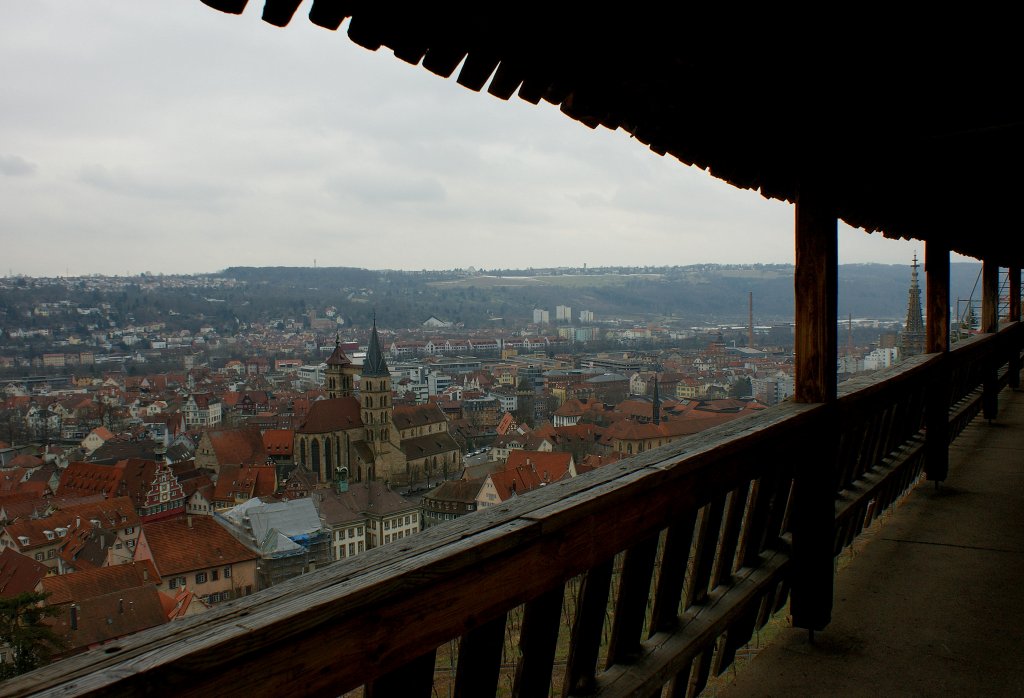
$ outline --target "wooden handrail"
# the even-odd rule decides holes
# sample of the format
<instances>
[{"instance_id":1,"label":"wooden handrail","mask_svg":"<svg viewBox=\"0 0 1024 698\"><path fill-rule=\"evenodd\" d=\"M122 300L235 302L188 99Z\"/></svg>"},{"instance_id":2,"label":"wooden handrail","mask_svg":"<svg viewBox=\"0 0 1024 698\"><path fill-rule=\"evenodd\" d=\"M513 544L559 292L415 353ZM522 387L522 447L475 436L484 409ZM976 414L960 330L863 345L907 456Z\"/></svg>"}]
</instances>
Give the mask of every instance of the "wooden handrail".
<instances>
[{"instance_id":1,"label":"wooden handrail","mask_svg":"<svg viewBox=\"0 0 1024 698\"><path fill-rule=\"evenodd\" d=\"M130 695L153 691L183 695L236 694L338 695L364 684L371 695L429 695L434 649L462 637L456 692L465 695L494 692L508 613L525 604L516 685L523 694L554 681L568 690L613 695L653 692L668 682L700 690L711 674L726 669L737 649L785 603L789 585L789 515L793 486L793 453L829 418L838 420L846 448L836 464L836 552L915 481L922 468L923 418L927 399L959 400L970 392L931 382L940 366L963 385L977 384L1023 346L1021 326L1016 322L995 334L975 338L946 355L917 356L896 368L842 384L836 407L788 402L530 494L221 606L207 613L153 629L48 666L1 685L4 695ZM553 676L552 631L557 636L565 598L579 599L564 612L574 618L563 676ZM602 641L604 613L611 616L611 648ZM574 596L562 593L571 579Z\"/></svg>"}]
</instances>

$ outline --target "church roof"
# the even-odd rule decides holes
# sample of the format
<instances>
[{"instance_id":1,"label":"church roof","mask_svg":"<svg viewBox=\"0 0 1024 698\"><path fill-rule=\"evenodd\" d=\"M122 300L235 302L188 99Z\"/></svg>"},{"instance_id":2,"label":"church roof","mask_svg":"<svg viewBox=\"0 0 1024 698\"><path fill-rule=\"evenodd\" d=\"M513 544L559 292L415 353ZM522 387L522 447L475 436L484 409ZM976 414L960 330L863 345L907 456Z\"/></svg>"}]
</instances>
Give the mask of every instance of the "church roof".
<instances>
[{"instance_id":1,"label":"church roof","mask_svg":"<svg viewBox=\"0 0 1024 698\"><path fill-rule=\"evenodd\" d=\"M363 426L358 399L351 397L344 397L317 401L313 403L305 420L296 433L308 434L323 433L346 430Z\"/></svg>"},{"instance_id":2,"label":"church roof","mask_svg":"<svg viewBox=\"0 0 1024 698\"><path fill-rule=\"evenodd\" d=\"M389 376L390 373L382 352L375 322L374 322L367 353L360 376L369 377L378 377Z\"/></svg>"}]
</instances>

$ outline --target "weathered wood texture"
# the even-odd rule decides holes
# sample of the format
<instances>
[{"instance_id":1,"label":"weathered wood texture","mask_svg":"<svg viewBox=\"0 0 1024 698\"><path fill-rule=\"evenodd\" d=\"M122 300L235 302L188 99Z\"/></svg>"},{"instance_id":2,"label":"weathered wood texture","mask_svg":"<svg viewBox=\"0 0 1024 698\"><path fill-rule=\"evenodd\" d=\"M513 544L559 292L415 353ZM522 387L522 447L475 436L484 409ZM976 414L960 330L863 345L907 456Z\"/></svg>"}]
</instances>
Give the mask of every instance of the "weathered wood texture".
<instances>
[{"instance_id":1,"label":"weathered wood texture","mask_svg":"<svg viewBox=\"0 0 1024 698\"><path fill-rule=\"evenodd\" d=\"M741 419L454 522L162 628L150 630L5 683L5 695L135 695L154 690L181 695L244 694L339 695L365 684L370 695L429 694L435 647L461 637L456 691L460 695L492 695L498 682L506 613L526 604L514 692L521 695L545 694L553 681L562 681L563 695L655 695L667 685L672 695L692 693L729 666L737 649L787 601L791 585L799 582L790 553L798 516L793 489L800 487L793 449L808 449L823 462L822 506L832 513L825 544L831 556L916 481L925 457L922 436L930 383L939 375L948 375L950 435L980 401L977 388L989 367L1002 367L1024 344L1021 323L1011 323L997 334L975 337L948 354L949 372L938 375L939 356L917 356L896 368L843 383L832 405L785 403L750 419ZM566 582L577 575L585 575L573 615L565 675L554 676L554 654ZM605 670L597 670L606 626L615 638ZM1009 383L1008 371L998 370L994 385ZM621 575L612 572L615 556L624 560ZM618 603L608 604L611 589L619 590ZM815 439L833 433L831 446Z\"/></svg>"},{"instance_id":2,"label":"weathered wood texture","mask_svg":"<svg viewBox=\"0 0 1024 698\"><path fill-rule=\"evenodd\" d=\"M1008 308L1008 322L1021 322L1021 268L1017 266L1008 268L1008 289L1009 293ZM1009 384L1011 388L1016 389L1020 388L1020 373L1021 365L1020 352L1011 351L1009 359Z\"/></svg>"},{"instance_id":3,"label":"weathered wood texture","mask_svg":"<svg viewBox=\"0 0 1024 698\"><path fill-rule=\"evenodd\" d=\"M794 296L795 305L795 399L799 402L827 402L836 396L838 242L837 237L837 221L834 210L826 203L816 199L813 195L801 195L796 204Z\"/></svg>"},{"instance_id":4,"label":"weathered wood texture","mask_svg":"<svg viewBox=\"0 0 1024 698\"><path fill-rule=\"evenodd\" d=\"M999 321L998 315L999 297L999 268L997 263L987 260L983 262L981 282L982 290L981 331L988 333L994 333L998 331ZM996 366L993 361L987 361L985 367L982 408L985 419L992 420L997 418L998 414Z\"/></svg>"},{"instance_id":5,"label":"weathered wood texture","mask_svg":"<svg viewBox=\"0 0 1024 698\"><path fill-rule=\"evenodd\" d=\"M929 241L926 245L926 352L943 354L949 351L950 331L950 271L948 246L936 241ZM948 473L948 459L949 427L948 414L950 403L950 396L947 372L948 363L940 359L933 369L935 376L931 381L927 397L926 420L927 435L926 450L927 476L929 480L944 481Z\"/></svg>"}]
</instances>

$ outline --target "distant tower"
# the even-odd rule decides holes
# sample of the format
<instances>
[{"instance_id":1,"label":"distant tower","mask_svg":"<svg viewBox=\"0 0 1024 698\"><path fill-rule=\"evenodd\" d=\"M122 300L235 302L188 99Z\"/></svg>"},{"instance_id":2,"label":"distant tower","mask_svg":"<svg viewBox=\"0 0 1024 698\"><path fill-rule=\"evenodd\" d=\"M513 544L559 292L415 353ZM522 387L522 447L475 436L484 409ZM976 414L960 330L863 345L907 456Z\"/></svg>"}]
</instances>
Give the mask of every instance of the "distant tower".
<instances>
[{"instance_id":1,"label":"distant tower","mask_svg":"<svg viewBox=\"0 0 1024 698\"><path fill-rule=\"evenodd\" d=\"M335 349L326 362L327 366L325 378L329 398L353 397L353 392L355 369L351 361L340 347L340 339L336 334Z\"/></svg>"},{"instance_id":2,"label":"distant tower","mask_svg":"<svg viewBox=\"0 0 1024 698\"><path fill-rule=\"evenodd\" d=\"M370 341L361 372L360 399L362 410L362 418L366 431L366 441L372 446L375 453L381 453L383 447L393 439L398 442L392 422L391 375L383 355L374 319Z\"/></svg>"},{"instance_id":3,"label":"distant tower","mask_svg":"<svg viewBox=\"0 0 1024 698\"><path fill-rule=\"evenodd\" d=\"M918 264L915 252L912 267L911 284L909 289L907 315L905 325L899 339L900 356L904 358L924 353L926 334L923 318L921 299L921 293L918 280Z\"/></svg>"}]
</instances>

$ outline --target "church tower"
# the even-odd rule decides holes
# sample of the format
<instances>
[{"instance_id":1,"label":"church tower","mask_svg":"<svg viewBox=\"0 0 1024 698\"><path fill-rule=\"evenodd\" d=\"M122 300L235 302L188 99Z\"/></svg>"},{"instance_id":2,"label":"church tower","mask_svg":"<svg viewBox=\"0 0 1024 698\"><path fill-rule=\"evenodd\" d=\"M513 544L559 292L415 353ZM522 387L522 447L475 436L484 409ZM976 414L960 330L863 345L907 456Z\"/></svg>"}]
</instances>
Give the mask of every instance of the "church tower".
<instances>
[{"instance_id":1,"label":"church tower","mask_svg":"<svg viewBox=\"0 0 1024 698\"><path fill-rule=\"evenodd\" d=\"M393 450L391 445L397 446L399 439L392 421L393 406L390 373L381 349L379 338L374 320L372 332L365 360L361 371L360 398L363 425L366 431L366 441L378 457Z\"/></svg>"},{"instance_id":2,"label":"church tower","mask_svg":"<svg viewBox=\"0 0 1024 698\"><path fill-rule=\"evenodd\" d=\"M911 284L909 289L907 314L904 329L899 338L899 346L901 358L905 358L924 353L926 334L923 318L921 300L921 292L918 281L918 261L915 253L912 266Z\"/></svg>"},{"instance_id":3,"label":"church tower","mask_svg":"<svg viewBox=\"0 0 1024 698\"><path fill-rule=\"evenodd\" d=\"M351 361L340 347L340 339L336 334L335 349L326 362L325 382L330 399L345 397L353 397L355 368Z\"/></svg>"}]
</instances>

